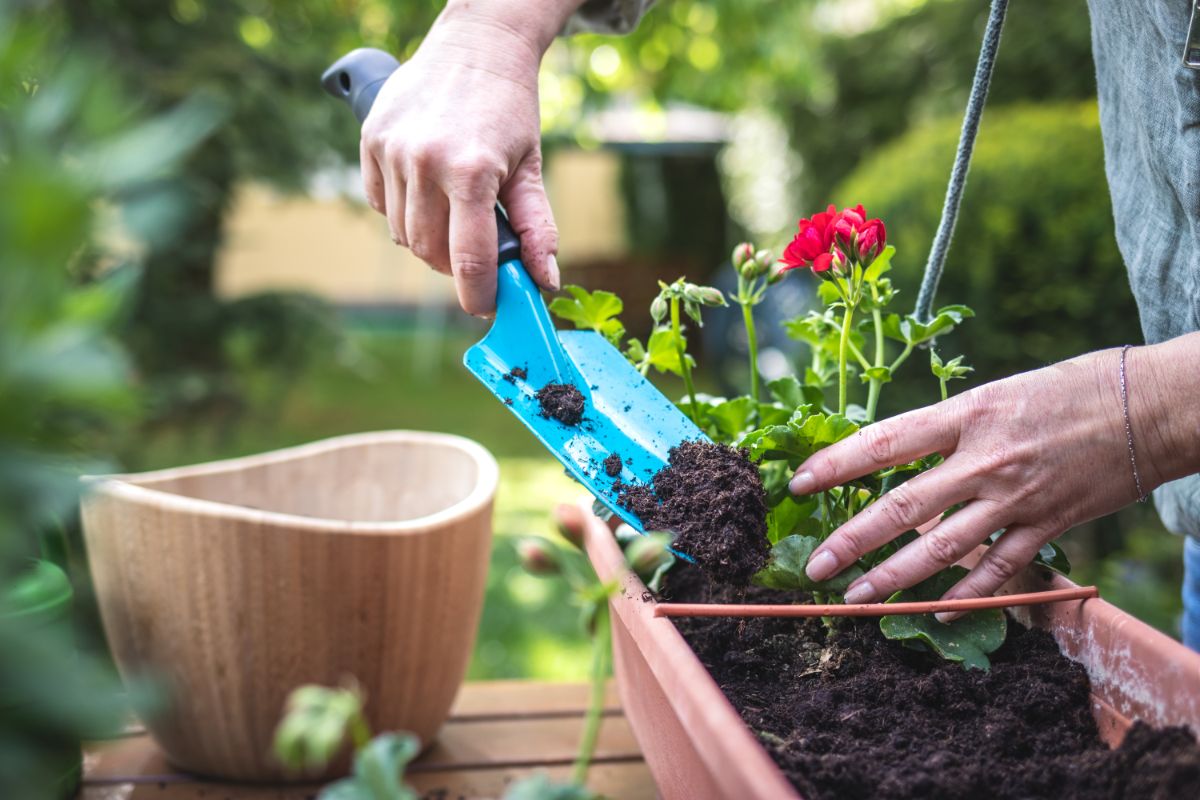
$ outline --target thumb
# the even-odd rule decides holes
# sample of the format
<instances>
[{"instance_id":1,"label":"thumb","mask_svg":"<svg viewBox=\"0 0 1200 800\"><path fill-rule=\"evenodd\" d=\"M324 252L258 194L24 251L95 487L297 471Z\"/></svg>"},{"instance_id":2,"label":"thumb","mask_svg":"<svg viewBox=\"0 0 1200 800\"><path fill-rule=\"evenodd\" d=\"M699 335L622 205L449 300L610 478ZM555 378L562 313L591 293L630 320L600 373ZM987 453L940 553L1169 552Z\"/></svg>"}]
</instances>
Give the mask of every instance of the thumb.
<instances>
[{"instance_id":1,"label":"thumb","mask_svg":"<svg viewBox=\"0 0 1200 800\"><path fill-rule=\"evenodd\" d=\"M540 151L535 150L525 157L500 191L500 199L508 214L510 223L520 239L522 248L522 259L532 278L544 288L556 291L561 287L561 281L556 257L558 246L558 234L543 182Z\"/></svg>"}]
</instances>

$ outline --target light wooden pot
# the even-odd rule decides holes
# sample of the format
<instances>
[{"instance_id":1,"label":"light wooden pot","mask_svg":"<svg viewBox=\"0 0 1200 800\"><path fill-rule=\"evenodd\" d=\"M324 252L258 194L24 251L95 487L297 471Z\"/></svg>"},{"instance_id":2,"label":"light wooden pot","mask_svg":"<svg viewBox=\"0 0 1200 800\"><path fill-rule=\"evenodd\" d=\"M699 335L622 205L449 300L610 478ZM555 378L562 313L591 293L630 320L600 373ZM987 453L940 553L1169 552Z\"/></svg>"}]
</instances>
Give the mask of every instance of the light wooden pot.
<instances>
[{"instance_id":1,"label":"light wooden pot","mask_svg":"<svg viewBox=\"0 0 1200 800\"><path fill-rule=\"evenodd\" d=\"M172 704L146 724L173 763L195 773L233 779L274 780L286 777L271 754L271 740L289 691L305 682L333 685L352 675L365 690L374 730L412 730L428 745L444 721L467 668L480 615L490 551L492 505L498 478L497 463L483 447L464 438L440 434L400 431L346 436L257 456L143 474L89 478L82 514L92 573L106 634L119 669L127 679L144 675L167 681Z\"/></svg>"},{"instance_id":2,"label":"light wooden pot","mask_svg":"<svg viewBox=\"0 0 1200 800\"><path fill-rule=\"evenodd\" d=\"M664 800L800 800L799 796L670 620L654 616L655 600L638 577L630 571L608 525L593 515L588 506L580 506L571 520L581 530L590 561L601 581L618 581L620 590L611 595L614 670L624 711ZM1011 610L1019 622L1051 632L1064 654L1083 665L1091 678L1093 710L1102 738L1116 747L1135 718L1156 726L1187 725L1200 736L1200 655L1098 598ZM1047 582L1035 568L1028 568L1003 587L1002 594L1071 587L1071 582L1059 575ZM978 552L963 561L969 566L978 558Z\"/></svg>"}]
</instances>

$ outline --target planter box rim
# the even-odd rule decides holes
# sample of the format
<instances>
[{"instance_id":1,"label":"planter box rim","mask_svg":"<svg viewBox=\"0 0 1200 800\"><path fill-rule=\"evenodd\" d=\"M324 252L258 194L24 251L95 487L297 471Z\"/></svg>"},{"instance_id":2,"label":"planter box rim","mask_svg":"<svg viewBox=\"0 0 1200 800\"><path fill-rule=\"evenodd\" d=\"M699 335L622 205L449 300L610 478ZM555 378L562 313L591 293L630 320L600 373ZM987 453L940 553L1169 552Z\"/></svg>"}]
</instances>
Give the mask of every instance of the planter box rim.
<instances>
[{"instance_id":1,"label":"planter box rim","mask_svg":"<svg viewBox=\"0 0 1200 800\"><path fill-rule=\"evenodd\" d=\"M148 505L190 515L228 519L302 530L313 533L378 535L419 534L469 516L492 502L499 481L499 467L493 455L479 443L458 435L423 431L393 430L342 435L264 453L144 472L81 476L86 496L103 494L141 505ZM315 517L254 508L234 503L192 497L145 485L174 479L239 471L309 458L329 452L393 443L433 445L457 450L471 458L479 471L475 484L466 497L431 514L404 520L362 521Z\"/></svg>"}]
</instances>

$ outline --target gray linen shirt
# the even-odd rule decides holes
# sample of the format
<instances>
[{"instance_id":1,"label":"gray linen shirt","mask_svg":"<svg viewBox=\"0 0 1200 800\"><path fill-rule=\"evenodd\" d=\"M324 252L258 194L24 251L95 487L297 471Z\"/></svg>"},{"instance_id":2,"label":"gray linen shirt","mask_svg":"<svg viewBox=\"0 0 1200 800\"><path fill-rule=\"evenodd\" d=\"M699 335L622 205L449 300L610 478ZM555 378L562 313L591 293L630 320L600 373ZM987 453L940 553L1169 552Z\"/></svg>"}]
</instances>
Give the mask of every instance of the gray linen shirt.
<instances>
[{"instance_id":1,"label":"gray linen shirt","mask_svg":"<svg viewBox=\"0 0 1200 800\"><path fill-rule=\"evenodd\" d=\"M1181 65L1192 0L1088 0L1107 174L1114 213L1117 242L1125 260L1146 343L1157 343L1200 329L1200 72ZM1200 473L1167 484L1153 492L1156 505L1167 529L1200 539L1200 477ZM567 26L566 32L589 30L621 33L632 29L654 0L588 0ZM1180 369L1200 369L1199 364L1183 364Z\"/></svg>"},{"instance_id":2,"label":"gray linen shirt","mask_svg":"<svg viewBox=\"0 0 1200 800\"><path fill-rule=\"evenodd\" d=\"M1200 330L1200 73L1181 64L1191 5L1190 0L1089 0L1102 132L1118 245L1125 261L1146 342L1155 343ZM1165 525L1174 532L1200 538L1200 474L1169 483L1154 492L1154 500ZM1200 364L1180 364L1179 369L1200 370Z\"/></svg>"}]
</instances>

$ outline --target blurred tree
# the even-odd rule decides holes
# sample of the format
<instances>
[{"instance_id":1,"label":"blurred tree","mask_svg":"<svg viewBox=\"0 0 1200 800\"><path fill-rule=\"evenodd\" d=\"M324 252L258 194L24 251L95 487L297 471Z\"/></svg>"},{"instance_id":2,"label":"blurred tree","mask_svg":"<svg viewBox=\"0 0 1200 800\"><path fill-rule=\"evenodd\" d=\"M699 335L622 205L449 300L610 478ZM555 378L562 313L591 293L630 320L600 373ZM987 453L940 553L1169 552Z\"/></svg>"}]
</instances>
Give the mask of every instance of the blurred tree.
<instances>
[{"instance_id":1,"label":"blurred tree","mask_svg":"<svg viewBox=\"0 0 1200 800\"><path fill-rule=\"evenodd\" d=\"M1138 317L1114 234L1095 102L993 108L984 117L955 234L937 299L943 303L962 302L974 308L978 315L938 343L945 357L963 353L978 370L971 383L978 383L1103 347L1141 340ZM955 116L921 125L863 161L833 195L840 203L860 203L887 222L890 242L897 247L893 280L912 304L938 218L961 121ZM937 399L925 369L916 365L897 376L917 394L898 390L892 398L900 408Z\"/></svg>"},{"instance_id":2,"label":"blurred tree","mask_svg":"<svg viewBox=\"0 0 1200 800\"><path fill-rule=\"evenodd\" d=\"M39 8L0 5L0 198L0 341L0 796L36 800L66 796L78 775L81 738L112 735L125 724L129 697L110 673L71 643L71 586L64 572L36 555L62 555L66 546L56 532L74 516L80 471L108 471L113 462L104 455L126 413L134 407L129 361L112 334L136 283L142 244L168 233L178 195L170 172L212 129L220 111L210 102L191 97L158 116L141 115L114 78L63 37L59 19Z\"/></svg>"},{"instance_id":3,"label":"blurred tree","mask_svg":"<svg viewBox=\"0 0 1200 800\"><path fill-rule=\"evenodd\" d=\"M214 291L216 256L223 243L225 218L237 184L252 179L291 189L301 188L317 167L339 164L338 152L356 160L354 121L319 90L318 77L327 65L348 49L367 44L410 55L442 4L431 0L405 3L402 16L393 4L379 0L345 0L335 3L270 0L70 0L60 4L74 40L104 53L108 68L136 86L149 111L167 109L195 91L221 99L227 111L216 131L184 164L185 205L179 212L184 223L169 236L150 240L145 280L140 284L124 337L151 387L151 420L191 423L226 418L242 410L244 388L239 367L247 356L253 367L289 373L303 366L330 337L332 314L319 304L290 295L270 294L224 303Z\"/></svg>"},{"instance_id":4,"label":"blurred tree","mask_svg":"<svg viewBox=\"0 0 1200 800\"><path fill-rule=\"evenodd\" d=\"M820 47L827 81L819 92L796 92L781 95L780 107L804 162L804 194L818 206L854 167L858 159L924 121L962 113L973 76L989 4L957 0L930 0L881 26L853 36L822 36ZM1086 10L1076 3L1046 3L1039 0L1011 0L988 102L990 108L1017 102L1039 102L1093 98L1096 92L1089 28L1084 17Z\"/></svg>"}]
</instances>

